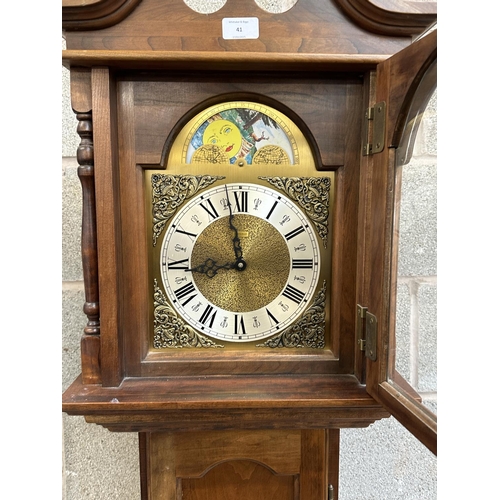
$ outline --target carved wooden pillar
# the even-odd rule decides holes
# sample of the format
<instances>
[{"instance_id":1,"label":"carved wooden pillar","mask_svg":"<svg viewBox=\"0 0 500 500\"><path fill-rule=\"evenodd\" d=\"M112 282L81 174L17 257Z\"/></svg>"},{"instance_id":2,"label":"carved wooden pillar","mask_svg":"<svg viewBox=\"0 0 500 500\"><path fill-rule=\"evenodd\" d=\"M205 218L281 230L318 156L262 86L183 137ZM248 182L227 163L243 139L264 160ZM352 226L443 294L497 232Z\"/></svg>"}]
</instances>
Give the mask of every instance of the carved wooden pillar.
<instances>
[{"instance_id":1,"label":"carved wooden pillar","mask_svg":"<svg viewBox=\"0 0 500 500\"><path fill-rule=\"evenodd\" d=\"M81 341L82 373L84 383L101 383L100 362L100 332L97 245L95 203L93 134L92 121L92 111L76 113L78 121L77 132L81 138L81 142L77 150L78 174L82 187L82 231L81 240L83 273L85 292L85 303L83 309L88 319Z\"/></svg>"}]
</instances>

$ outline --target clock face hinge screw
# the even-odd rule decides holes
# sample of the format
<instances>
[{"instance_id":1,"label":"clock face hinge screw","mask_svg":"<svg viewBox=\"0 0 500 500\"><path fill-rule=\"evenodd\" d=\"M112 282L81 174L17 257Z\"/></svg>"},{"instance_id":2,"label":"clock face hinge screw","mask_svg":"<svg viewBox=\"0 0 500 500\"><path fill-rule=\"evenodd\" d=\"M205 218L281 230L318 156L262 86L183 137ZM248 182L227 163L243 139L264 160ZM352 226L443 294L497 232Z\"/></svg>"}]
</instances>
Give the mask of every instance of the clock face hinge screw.
<instances>
[{"instance_id":1,"label":"clock face hinge screw","mask_svg":"<svg viewBox=\"0 0 500 500\"><path fill-rule=\"evenodd\" d=\"M363 124L363 155L365 156L374 154L383 151L385 142L386 103L382 101L366 109Z\"/></svg>"},{"instance_id":2,"label":"clock face hinge screw","mask_svg":"<svg viewBox=\"0 0 500 500\"><path fill-rule=\"evenodd\" d=\"M364 352L367 358L373 361L377 360L377 320L376 316L369 312L367 308L357 304L356 332L357 340L360 350Z\"/></svg>"}]
</instances>

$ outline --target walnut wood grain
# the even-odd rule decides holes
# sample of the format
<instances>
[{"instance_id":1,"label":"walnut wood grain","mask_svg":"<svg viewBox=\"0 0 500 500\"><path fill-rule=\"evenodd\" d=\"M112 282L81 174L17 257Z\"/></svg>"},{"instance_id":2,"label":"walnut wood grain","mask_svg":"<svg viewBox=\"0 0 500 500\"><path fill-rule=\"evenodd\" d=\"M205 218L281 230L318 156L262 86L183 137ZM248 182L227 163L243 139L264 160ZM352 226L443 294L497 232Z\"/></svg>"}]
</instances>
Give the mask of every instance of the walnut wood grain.
<instances>
[{"instance_id":1,"label":"walnut wood grain","mask_svg":"<svg viewBox=\"0 0 500 500\"><path fill-rule=\"evenodd\" d=\"M261 429L255 430L204 432L158 432L141 434L142 449L141 458L141 469L147 470L147 479L143 480L142 498L154 498L158 500L190 499L197 500L227 499L266 500L309 500L313 498L325 498L327 489L326 485L329 455L331 451L330 438L331 431L323 429L306 430ZM338 431L333 431L334 449Z\"/></svg>"},{"instance_id":2,"label":"walnut wood grain","mask_svg":"<svg viewBox=\"0 0 500 500\"><path fill-rule=\"evenodd\" d=\"M327 466L328 474L328 485L332 487L334 493L333 498L338 499L339 474L340 468L340 429L328 429L327 433L328 439L328 468Z\"/></svg>"},{"instance_id":3,"label":"walnut wood grain","mask_svg":"<svg viewBox=\"0 0 500 500\"><path fill-rule=\"evenodd\" d=\"M227 499L234 498L249 500L257 498L264 500L298 500L299 482L298 474L301 462L300 431L265 431L250 431L178 434L174 436L174 447L176 459L177 493L179 498L195 500L209 500L213 498Z\"/></svg>"},{"instance_id":4,"label":"walnut wood grain","mask_svg":"<svg viewBox=\"0 0 500 500\"><path fill-rule=\"evenodd\" d=\"M377 400L390 407L392 413L432 451L436 454L437 446L437 426L435 417L430 417L427 409L412 400L388 381L394 378L393 354L395 329L395 290L396 276L394 231L396 192L396 151L401 135L401 126L406 123L415 92L427 68L431 67L437 56L437 31L433 31L379 66L377 70L377 81L376 102L385 101L387 106L385 147L381 153L374 155L369 180L370 198L363 223L367 236L365 249L364 278L362 303L378 320L377 361L367 361L367 372L366 381L368 390Z\"/></svg>"},{"instance_id":5,"label":"walnut wood grain","mask_svg":"<svg viewBox=\"0 0 500 500\"><path fill-rule=\"evenodd\" d=\"M328 483L338 489L340 428L363 427L390 415L383 406L394 396L388 383L376 384L385 364L369 366L367 381L376 386L372 397L356 377L364 378L364 362L356 348L355 330L356 302L375 297L368 305L380 310L382 327L387 327L388 276L391 198L383 198L392 188L390 173L383 165L379 173L372 159L360 158L363 108L375 99L374 69L411 43L411 36L435 19L435 12L398 0L301 0L289 12L278 15L263 12L253 1L229 0L222 10L210 16L197 14L179 0L63 0L63 22L68 50L63 52L64 63L72 72L72 104L80 119L82 183L93 214L87 215L86 257L91 292L86 300L89 323L95 322L82 340L82 374L63 394L63 411L118 432L139 432L142 499L208 500L219 494L224 498L266 498L265 484L274 484L279 499L306 500L326 497ZM337 169L332 288L332 344L323 352L292 355L224 354L150 352L150 334L143 183L143 168L162 166L170 141L191 111L224 94L260 95L287 108L306 131L322 169ZM261 34L257 40L223 40L221 33L222 17L258 16ZM400 100L406 64L397 59L381 67L377 91L386 91L394 78L400 85L391 102L405 108L405 100ZM410 430L426 434L428 443L432 443L432 418L415 426L412 417L420 411L410 401L400 400L395 412ZM257 489L246 496L236 493L251 483ZM390 107L388 127L398 130ZM374 257L363 256L360 247L373 249ZM383 156L385 162L394 158L388 146ZM386 356L385 345L379 344L379 355ZM211 493L205 494L200 486L210 486Z\"/></svg>"},{"instance_id":6,"label":"walnut wood grain","mask_svg":"<svg viewBox=\"0 0 500 500\"><path fill-rule=\"evenodd\" d=\"M279 14L268 13L258 7L254 1L229 0L221 10L209 15L201 14L192 10L181 0L143 0L129 15L116 25L95 29L82 19L80 27L75 31L77 24L66 25L66 41L68 49L93 51L98 50L118 51L211 52L290 54L393 54L411 42L411 34L420 33L427 24L426 20L412 30L406 27L406 33L400 33L396 36L385 32L383 38L367 30L365 26L356 26L357 19L352 20L337 3L330 0L301 0L289 11ZM259 37L255 39L234 40L222 38L222 19L229 17L257 17L259 21ZM393 20L392 31L400 18L405 21L422 15L413 13L394 13ZM371 24L378 26L380 32L385 30L388 24L375 21Z\"/></svg>"},{"instance_id":7,"label":"walnut wood grain","mask_svg":"<svg viewBox=\"0 0 500 500\"><path fill-rule=\"evenodd\" d=\"M142 0L62 0L62 25L63 29L72 30L95 29L100 29L111 26L118 23L127 17L136 7Z\"/></svg>"},{"instance_id":8,"label":"walnut wood grain","mask_svg":"<svg viewBox=\"0 0 500 500\"><path fill-rule=\"evenodd\" d=\"M205 431L210 430L279 428L284 429L309 429L363 427L378 419L387 417L388 413L366 393L365 388L352 376L347 375L339 376L244 376L157 378L151 379L125 379L119 388L83 385L80 377L68 388L63 397L63 412L74 415L85 415L87 421L96 423L115 431Z\"/></svg>"},{"instance_id":9,"label":"walnut wood grain","mask_svg":"<svg viewBox=\"0 0 500 500\"><path fill-rule=\"evenodd\" d=\"M437 455L438 446L437 443L437 420L436 415L412 397L401 392L399 388L388 382L383 382L379 387L377 395L378 399L392 409L391 412L404 427L405 427L416 437L433 453Z\"/></svg>"},{"instance_id":10,"label":"walnut wood grain","mask_svg":"<svg viewBox=\"0 0 500 500\"><path fill-rule=\"evenodd\" d=\"M391 53L363 54L285 53L246 52L180 51L113 50L115 51L99 50L72 49L62 51L62 61L65 68L104 66L116 69L139 70L168 70L233 71L242 72L271 70L280 72L287 71L295 71L303 73L313 71L361 71L375 68L377 64L387 59Z\"/></svg>"},{"instance_id":11,"label":"walnut wood grain","mask_svg":"<svg viewBox=\"0 0 500 500\"><path fill-rule=\"evenodd\" d=\"M366 289L369 282L369 277L364 256L365 249L369 247L369 226L365 225L365 219L367 216L368 210L371 205L371 194L372 190L371 177L373 170L373 156L361 156L360 160L359 177L358 220L357 245L356 249L357 261L356 288L356 304L363 305L367 293ZM363 108L365 111L369 108L374 106L375 102L376 82L376 74L373 70L365 74L364 82L363 101ZM361 351L355 338L356 343L355 348L354 373L361 382L365 384L366 378L366 360L365 353Z\"/></svg>"},{"instance_id":12,"label":"walnut wood grain","mask_svg":"<svg viewBox=\"0 0 500 500\"><path fill-rule=\"evenodd\" d=\"M233 460L216 465L200 478L188 478L180 480L178 497L187 500L209 500L217 498L222 500L236 498L240 500L253 500L257 498L261 500L299 500L299 482L296 476L276 474L263 464L252 460Z\"/></svg>"},{"instance_id":13,"label":"walnut wood grain","mask_svg":"<svg viewBox=\"0 0 500 500\"><path fill-rule=\"evenodd\" d=\"M122 356L120 350L121 343L120 324L120 303L121 261L120 257L121 247L119 243L120 221L119 212L114 208L118 206L119 192L117 175L116 112L116 88L109 70L105 68L93 68L92 73L92 88L94 143L95 191L99 270L102 384L114 386L119 385L123 375Z\"/></svg>"},{"instance_id":14,"label":"walnut wood grain","mask_svg":"<svg viewBox=\"0 0 500 500\"><path fill-rule=\"evenodd\" d=\"M300 496L300 500L306 500L318 498L324 498L327 490L327 480L328 476L327 459L328 454L327 441L327 435L325 429L317 429L313 430L302 430L301 448L302 456L300 476L302 479L307 477L308 481L301 481Z\"/></svg>"},{"instance_id":15,"label":"walnut wood grain","mask_svg":"<svg viewBox=\"0 0 500 500\"><path fill-rule=\"evenodd\" d=\"M183 478L192 478L204 476L214 464L221 463L236 457L240 459L251 459L264 464L275 473L285 475L295 475L300 473L301 461L302 430L267 430L239 431L227 431L215 433L199 432L175 433L172 439L177 461L176 468L177 476Z\"/></svg>"},{"instance_id":16,"label":"walnut wood grain","mask_svg":"<svg viewBox=\"0 0 500 500\"><path fill-rule=\"evenodd\" d=\"M369 0L336 0L336 2L348 16L351 19L358 25L374 33L378 33L384 35L400 35L417 34L435 21L437 12L437 2L423 2L419 3L402 0L379 0L376 2Z\"/></svg>"},{"instance_id":17,"label":"walnut wood grain","mask_svg":"<svg viewBox=\"0 0 500 500\"><path fill-rule=\"evenodd\" d=\"M121 291L121 331L126 341L123 345L123 357L126 376L163 376L262 373L350 373L355 346L352 333L355 327L356 222L357 218L358 190L351 187L358 182L356 165L359 160L359 138L362 121L362 81L356 76L327 73L301 79L295 72L278 78L266 73L239 75L212 72L202 75L183 73L151 74L133 78L124 73L117 82L119 163L120 204L112 209L120 213L121 227L122 286ZM203 353L182 349L149 352L149 298L152 293L147 280L148 272L147 257L144 243L147 239L145 221L147 215L143 193L142 168L162 168L172 136L201 109L215 102L230 99L264 102L292 116L304 132L321 156L319 163L322 170L337 169L340 181L335 186L337 197L333 228L335 268L332 301L333 305L331 336L336 342L323 352L282 351L271 353L223 351Z\"/></svg>"},{"instance_id":18,"label":"walnut wood grain","mask_svg":"<svg viewBox=\"0 0 500 500\"><path fill-rule=\"evenodd\" d=\"M85 298L84 311L88 318L88 323L84 330L87 335L96 335L100 334L99 309L98 270L95 201L94 165L92 118L91 111L86 113L77 113L76 117L78 121L77 132L81 139L80 145L77 150L78 174L82 187L82 234L81 241L82 265L85 289Z\"/></svg>"},{"instance_id":19,"label":"walnut wood grain","mask_svg":"<svg viewBox=\"0 0 500 500\"><path fill-rule=\"evenodd\" d=\"M85 383L93 384L101 383L100 354L100 322L99 299L97 246L95 199L94 164L94 154L90 71L85 69L76 69L70 73L71 89L71 103L78 121L77 132L81 139L76 154L78 165L77 173L82 187L82 209L81 244L82 267L85 295L83 310L88 319L80 342L82 374Z\"/></svg>"},{"instance_id":20,"label":"walnut wood grain","mask_svg":"<svg viewBox=\"0 0 500 500\"><path fill-rule=\"evenodd\" d=\"M435 19L437 10L437 2L418 3L401 0L379 0L375 2L370 0L336 0L333 5L320 6L319 10L327 13L338 5L348 18L364 29L385 35L417 34ZM62 28L69 31L94 30L110 27L121 22L129 16L140 3L147 4L147 0L62 0ZM243 9L237 4L239 0L230 0L221 10L227 16L231 16L233 12L243 13L248 16L267 14L251 2L245 2ZM312 0L303 0L289 12L275 16L288 22L296 14L297 18L304 17L304 12L310 12L314 13L317 6ZM196 18L196 14L181 4L181 0L177 0L177 10L186 17L190 15Z\"/></svg>"}]
</instances>

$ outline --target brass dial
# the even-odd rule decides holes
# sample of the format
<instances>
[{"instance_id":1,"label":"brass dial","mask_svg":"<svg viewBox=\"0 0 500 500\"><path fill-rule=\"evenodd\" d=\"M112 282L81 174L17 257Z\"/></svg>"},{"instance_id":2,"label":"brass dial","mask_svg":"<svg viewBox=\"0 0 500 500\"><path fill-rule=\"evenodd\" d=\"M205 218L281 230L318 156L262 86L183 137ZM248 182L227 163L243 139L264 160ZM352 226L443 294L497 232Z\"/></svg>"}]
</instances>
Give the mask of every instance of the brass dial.
<instances>
[{"instance_id":1,"label":"brass dial","mask_svg":"<svg viewBox=\"0 0 500 500\"><path fill-rule=\"evenodd\" d=\"M300 316L310 301L318 284L320 268L320 255L318 242L314 230L297 205L273 189L250 183L238 183L213 187L192 198L177 214L165 234L161 251L161 270L165 290L173 306L189 325L207 335L218 339L239 342L247 342L266 338L285 328Z\"/></svg>"},{"instance_id":2,"label":"brass dial","mask_svg":"<svg viewBox=\"0 0 500 500\"><path fill-rule=\"evenodd\" d=\"M155 348L212 345L242 350L265 346L323 347L328 289L326 281L330 271L329 227L331 174L318 176L316 159L306 138L298 126L283 113L262 103L247 101L228 101L208 107L187 121L170 147L165 172L150 171L152 214L151 224L153 241L151 279L156 280L159 272L163 286L155 290L153 306Z\"/></svg>"},{"instance_id":3,"label":"brass dial","mask_svg":"<svg viewBox=\"0 0 500 500\"><path fill-rule=\"evenodd\" d=\"M290 267L290 258L287 246L281 233L268 222L258 217L245 214L236 214L234 220L240 236L245 261L247 265L244 272L219 272L213 278L201 273L193 273L194 282L202 294L217 307L236 312L247 312L260 309L273 300L285 287ZM226 262L233 255L232 239L233 233L229 226L228 217L222 217L211 224L200 234L193 248L191 259L192 267L201 265L209 255L219 262Z\"/></svg>"}]
</instances>

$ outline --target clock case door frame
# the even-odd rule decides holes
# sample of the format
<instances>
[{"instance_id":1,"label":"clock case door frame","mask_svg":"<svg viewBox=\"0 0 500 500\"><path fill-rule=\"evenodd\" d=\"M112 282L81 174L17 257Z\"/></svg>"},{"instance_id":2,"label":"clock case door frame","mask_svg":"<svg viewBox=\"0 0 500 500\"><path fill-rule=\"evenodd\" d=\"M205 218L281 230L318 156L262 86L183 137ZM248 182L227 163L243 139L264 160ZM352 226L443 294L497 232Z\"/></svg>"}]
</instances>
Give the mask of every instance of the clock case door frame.
<instances>
[{"instance_id":1,"label":"clock case door frame","mask_svg":"<svg viewBox=\"0 0 500 500\"><path fill-rule=\"evenodd\" d=\"M256 369L263 373L352 373L354 353L355 290L356 218L357 193L348 187L358 183L356 179L360 155L357 147L362 129L362 111L363 81L357 76L341 74L326 74L311 77L295 74L282 74L282 80L276 84L264 73L256 73L251 76L215 74L179 74L173 78L159 73L147 75L143 79L117 72L112 84L116 89L117 140L119 155L117 174L118 197L115 202L119 204L122 273L116 272L121 281L117 292L121 297L118 301L122 306L117 319L122 325L117 333L122 334L123 366L124 376L155 376L253 373ZM149 342L143 330L138 336L139 328L148 322L146 307L138 305L148 293L152 298L151 286L141 276L148 274L140 271L147 259L144 218L137 215L144 211L143 176L144 169L169 168L166 164L169 148L183 125L200 111L216 103L234 100L244 100L264 103L287 115L306 136L317 163L316 176L334 175L331 215L333 229L332 242L332 266L343 270L333 273L329 312L331 340L324 349L308 350L282 348L235 361L202 348L181 353L179 349L170 349L166 356L149 350ZM140 93L139 87L178 87L181 81L182 90L186 95L192 87L194 95L188 105L184 104L183 114L179 111L181 118L166 135L161 153L161 165L150 162L153 154L138 154L130 144L136 144L134 92ZM289 97L294 84L298 88L325 88L323 96L315 96L310 102L326 99L329 91L341 105L336 105L340 132L339 146L328 149L324 140L314 136L304 121L289 106L307 108L309 100L299 104ZM204 88L212 87L220 93L207 98L207 91L199 91L199 83L205 79ZM258 84L269 87L267 96L250 92ZM119 337L114 336L115 349L120 348ZM107 284L101 283L100 288L109 289ZM153 332L149 324L149 336ZM326 104L317 104L318 109ZM150 101L156 97L149 95Z\"/></svg>"},{"instance_id":2,"label":"clock case door frame","mask_svg":"<svg viewBox=\"0 0 500 500\"><path fill-rule=\"evenodd\" d=\"M361 187L364 204L360 230L364 243L359 262L363 270L359 293L359 303L377 318L377 355L375 360L366 358L366 384L368 393L378 401L411 432L434 453L437 454L437 417L415 398L416 394L395 370L396 291L398 247L398 227L400 187L400 173L396 161L396 155L411 156L414 140L421 116L436 86L437 54L437 27L432 27L409 46L377 66L376 77L376 92L372 103L386 102L386 132L384 149L362 164Z\"/></svg>"}]
</instances>

